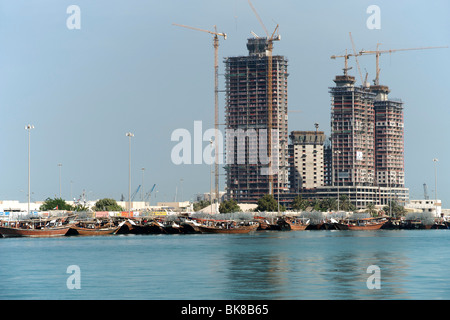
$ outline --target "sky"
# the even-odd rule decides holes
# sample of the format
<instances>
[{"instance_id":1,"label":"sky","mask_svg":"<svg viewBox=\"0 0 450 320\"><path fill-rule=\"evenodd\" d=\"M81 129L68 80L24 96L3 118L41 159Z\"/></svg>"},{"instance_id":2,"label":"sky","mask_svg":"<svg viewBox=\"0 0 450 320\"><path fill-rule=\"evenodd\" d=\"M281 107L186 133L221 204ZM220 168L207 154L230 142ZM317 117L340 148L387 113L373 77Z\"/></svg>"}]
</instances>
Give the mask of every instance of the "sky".
<instances>
[{"instance_id":1,"label":"sky","mask_svg":"<svg viewBox=\"0 0 450 320\"><path fill-rule=\"evenodd\" d=\"M172 161L171 153L177 142L170 139L176 129L185 129L193 135L194 121L202 121L203 131L214 126L214 53L211 34L171 25L175 23L204 29L225 32L228 39L219 39L219 124L224 122L224 57L247 55L246 43L252 32L264 37L264 30L246 0L119 0L40 0L0 0L0 182L0 199L27 202L28 174L28 134L24 126L32 123L30 150L32 202L58 196L61 184L61 197L67 200L78 198L84 189L88 200L128 197L130 143L126 132L134 133L131 143L131 193L142 184L146 193L155 185L151 201L191 200L210 189L210 167L207 163L177 165ZM352 51L351 32L357 50L374 50L379 42L381 50L450 45L450 1L412 1L356 0L336 1L252 0L253 5L270 33L278 23L281 40L274 44L274 55L283 55L289 60L288 103L289 113L289 130L314 130L314 122L329 136L330 130L330 87L334 85L333 78L342 73L343 59L331 60L330 56ZM391 87L390 97L403 99L405 126L405 173L411 199L424 198L423 183L427 183L429 198L435 198L437 176L437 197L443 201L444 208L450 207L450 150L447 146L450 135L450 105L449 100L450 48L401 52L380 55L380 84ZM371 81L375 74L375 55L366 55L358 58L361 73ZM366 12L371 4L380 8L379 29L368 28L367 21L372 21L373 12ZM350 58L351 74L361 83L356 61ZM225 177L223 168L220 173L220 189L224 191ZM71 5L79 6L79 16L67 10ZM71 24L79 20L79 28L68 28Z\"/></svg>"}]
</instances>

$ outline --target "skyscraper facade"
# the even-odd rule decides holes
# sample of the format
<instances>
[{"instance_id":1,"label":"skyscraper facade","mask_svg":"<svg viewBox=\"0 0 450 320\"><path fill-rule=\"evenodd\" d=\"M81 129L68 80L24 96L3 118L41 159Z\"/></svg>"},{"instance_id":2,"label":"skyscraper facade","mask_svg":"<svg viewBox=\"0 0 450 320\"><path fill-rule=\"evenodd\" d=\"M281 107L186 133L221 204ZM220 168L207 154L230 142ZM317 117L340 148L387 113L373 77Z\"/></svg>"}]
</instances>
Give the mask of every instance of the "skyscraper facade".
<instances>
[{"instance_id":1,"label":"skyscraper facade","mask_svg":"<svg viewBox=\"0 0 450 320\"><path fill-rule=\"evenodd\" d=\"M389 89L387 86L376 85L370 87L370 91L376 94L374 102L375 118L375 161L377 185L388 187L399 187L401 188L405 186L404 161L404 129L403 102L398 99L393 99L388 97Z\"/></svg>"},{"instance_id":2,"label":"skyscraper facade","mask_svg":"<svg viewBox=\"0 0 450 320\"><path fill-rule=\"evenodd\" d=\"M374 100L375 94L362 87L355 86L355 78L347 75L337 76L334 80L336 86L330 88L332 98L331 121L331 137L332 147L333 185L352 186L360 185L365 186L372 186L376 182L375 177L375 149L374 145L375 141L375 121Z\"/></svg>"},{"instance_id":3,"label":"skyscraper facade","mask_svg":"<svg viewBox=\"0 0 450 320\"><path fill-rule=\"evenodd\" d=\"M288 62L284 56L277 55L273 56L267 52L268 42L266 38L248 39L247 48L249 52L248 56L229 57L225 59L226 77L226 106L225 110L226 132L226 177L227 197L232 198L239 202L256 203L263 195L271 193L276 197L278 193L284 193L288 191L289 184L288 169L288 105L287 82L288 74L287 70ZM271 90L272 111L269 115L268 65L269 55L272 59ZM270 162L274 170L270 176L266 157L271 154ZM274 133L269 135L269 117L271 117L271 127Z\"/></svg>"},{"instance_id":4,"label":"skyscraper facade","mask_svg":"<svg viewBox=\"0 0 450 320\"><path fill-rule=\"evenodd\" d=\"M333 197L338 198L344 194L358 208L364 208L370 203L377 205L387 205L393 200L404 205L409 200L409 191L405 186L404 163L404 131L403 104L400 100L388 98L389 89L387 86L373 85L355 86L355 77L345 74L334 78L336 85L330 88L331 98L331 151L331 184L317 191L317 197Z\"/></svg>"}]
</instances>

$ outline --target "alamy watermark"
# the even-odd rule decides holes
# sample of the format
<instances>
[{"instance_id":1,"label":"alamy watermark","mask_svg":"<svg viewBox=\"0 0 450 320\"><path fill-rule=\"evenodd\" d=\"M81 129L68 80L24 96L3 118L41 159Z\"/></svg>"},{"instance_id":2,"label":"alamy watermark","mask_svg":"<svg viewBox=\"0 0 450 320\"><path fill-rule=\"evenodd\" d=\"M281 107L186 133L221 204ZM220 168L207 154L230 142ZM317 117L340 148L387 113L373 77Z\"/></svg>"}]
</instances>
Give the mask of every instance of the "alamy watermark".
<instances>
[{"instance_id":1,"label":"alamy watermark","mask_svg":"<svg viewBox=\"0 0 450 320\"><path fill-rule=\"evenodd\" d=\"M180 128L173 131L171 135L171 141L179 141L172 149L171 154L172 163L177 165L186 164L211 164L215 163L216 147L218 152L218 164L240 164L262 165L260 175L271 175L278 173L279 163L279 132L275 129L270 129L270 154L269 151L269 132L266 128L252 129L225 129L225 136L221 130L217 130L217 144L216 141L216 130L212 128L208 129L203 132L202 121L194 121L193 135L188 129ZM225 161L224 159L224 140L226 143L226 148ZM205 142L210 142L205 146Z\"/></svg>"},{"instance_id":2,"label":"alamy watermark","mask_svg":"<svg viewBox=\"0 0 450 320\"><path fill-rule=\"evenodd\" d=\"M366 9L366 13L371 14L366 21L366 25L368 29L381 29L381 11L379 6L375 5L371 5Z\"/></svg>"},{"instance_id":3,"label":"alamy watermark","mask_svg":"<svg viewBox=\"0 0 450 320\"><path fill-rule=\"evenodd\" d=\"M66 19L66 25L69 30L77 29L81 29L81 10L79 6L77 5L71 5L67 7L66 12L66 13L71 15Z\"/></svg>"},{"instance_id":4,"label":"alamy watermark","mask_svg":"<svg viewBox=\"0 0 450 320\"><path fill-rule=\"evenodd\" d=\"M371 274L368 278L366 282L367 288L371 290L376 289L381 289L381 270L379 266L375 265L370 265L367 269L366 273Z\"/></svg>"},{"instance_id":5,"label":"alamy watermark","mask_svg":"<svg viewBox=\"0 0 450 320\"><path fill-rule=\"evenodd\" d=\"M79 266L77 265L71 265L67 267L66 273L71 274L67 279L66 281L66 285L69 290L77 289L81 289L81 271Z\"/></svg>"}]
</instances>

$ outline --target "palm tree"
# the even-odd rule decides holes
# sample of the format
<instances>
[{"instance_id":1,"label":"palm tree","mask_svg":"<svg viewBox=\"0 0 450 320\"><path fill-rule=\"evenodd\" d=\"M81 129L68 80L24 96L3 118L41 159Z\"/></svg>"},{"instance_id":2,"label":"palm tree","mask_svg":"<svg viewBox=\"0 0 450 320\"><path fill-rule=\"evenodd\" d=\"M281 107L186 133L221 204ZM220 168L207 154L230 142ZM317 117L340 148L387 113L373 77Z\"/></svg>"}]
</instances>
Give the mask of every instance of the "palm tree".
<instances>
[{"instance_id":1,"label":"palm tree","mask_svg":"<svg viewBox=\"0 0 450 320\"><path fill-rule=\"evenodd\" d=\"M377 212L374 204L372 203L368 203L366 207L366 212L370 214L371 216L375 216L375 215Z\"/></svg>"}]
</instances>

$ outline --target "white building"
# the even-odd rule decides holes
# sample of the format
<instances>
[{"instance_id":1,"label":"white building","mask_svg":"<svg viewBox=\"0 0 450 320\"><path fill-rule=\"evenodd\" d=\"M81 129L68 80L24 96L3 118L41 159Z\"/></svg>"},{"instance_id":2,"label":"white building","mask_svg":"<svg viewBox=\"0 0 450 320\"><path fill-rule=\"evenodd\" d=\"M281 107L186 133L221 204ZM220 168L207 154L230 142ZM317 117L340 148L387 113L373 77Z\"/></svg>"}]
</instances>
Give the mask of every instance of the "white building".
<instances>
[{"instance_id":1,"label":"white building","mask_svg":"<svg viewBox=\"0 0 450 320\"><path fill-rule=\"evenodd\" d=\"M324 146L325 136L323 131L292 131L290 135L291 143L289 147L290 177L290 186L291 192L297 193L304 189L311 189L324 186Z\"/></svg>"},{"instance_id":2,"label":"white building","mask_svg":"<svg viewBox=\"0 0 450 320\"><path fill-rule=\"evenodd\" d=\"M437 199L438 200L425 199L427 200L411 200L405 205L405 209L410 210L414 212L428 212L433 213L436 217L440 217L442 212L442 207L441 200Z\"/></svg>"},{"instance_id":3,"label":"white building","mask_svg":"<svg viewBox=\"0 0 450 320\"><path fill-rule=\"evenodd\" d=\"M28 203L22 203L17 200L0 200L0 212L27 212L28 210ZM43 202L30 202L30 211L38 211Z\"/></svg>"}]
</instances>

